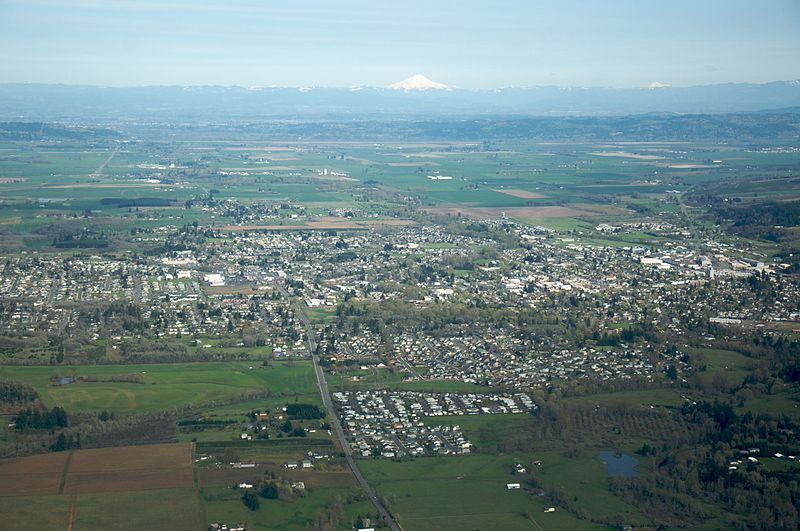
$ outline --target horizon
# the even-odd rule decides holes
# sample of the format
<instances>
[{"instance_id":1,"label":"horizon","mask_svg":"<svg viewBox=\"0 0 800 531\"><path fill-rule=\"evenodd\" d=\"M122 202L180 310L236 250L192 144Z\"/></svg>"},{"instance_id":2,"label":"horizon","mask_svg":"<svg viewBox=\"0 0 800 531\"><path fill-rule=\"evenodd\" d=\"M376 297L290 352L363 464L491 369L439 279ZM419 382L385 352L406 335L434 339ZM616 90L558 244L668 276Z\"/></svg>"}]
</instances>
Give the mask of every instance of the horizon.
<instances>
[{"instance_id":1,"label":"horizon","mask_svg":"<svg viewBox=\"0 0 800 531\"><path fill-rule=\"evenodd\" d=\"M529 85L511 85L480 88L463 87L449 84L443 89L415 88L394 88L390 85L405 81L410 78L405 78L386 85L354 84L346 85L276 85L208 84L135 84L125 85L53 82L0 81L0 85L27 85L46 86L87 87L103 89L172 88L238 88L255 92L266 89L330 89L343 90L365 88L405 91L454 91L459 90L475 92L488 92L513 89L526 90L549 88L593 90L597 89L610 90L632 90L685 89L731 85L745 85L760 86L778 83L792 84L800 83L800 78L790 79L778 79L760 82L742 82L728 81L691 85L653 84L642 86L575 85L557 85L553 84ZM440 82L437 78L430 81Z\"/></svg>"},{"instance_id":2,"label":"horizon","mask_svg":"<svg viewBox=\"0 0 800 531\"><path fill-rule=\"evenodd\" d=\"M692 3L686 0L657 5L623 1L600 5L582 0L571 0L558 6L509 1L501 9L470 0L454 10L446 5L415 0L401 6L378 6L359 0L346 1L334 7L318 0L307 0L288 7L267 6L248 0L237 0L221 7L197 0L168 3L82 0L65 5L50 0L7 0L0 3L0 83L33 83L119 87L140 86L340 87L388 85L419 72L441 83L470 90L543 86L637 88L657 84L679 87L733 83L759 84L800 78L800 67L793 55L800 46L800 5L790 0L775 0L766 8L745 1Z\"/></svg>"}]
</instances>

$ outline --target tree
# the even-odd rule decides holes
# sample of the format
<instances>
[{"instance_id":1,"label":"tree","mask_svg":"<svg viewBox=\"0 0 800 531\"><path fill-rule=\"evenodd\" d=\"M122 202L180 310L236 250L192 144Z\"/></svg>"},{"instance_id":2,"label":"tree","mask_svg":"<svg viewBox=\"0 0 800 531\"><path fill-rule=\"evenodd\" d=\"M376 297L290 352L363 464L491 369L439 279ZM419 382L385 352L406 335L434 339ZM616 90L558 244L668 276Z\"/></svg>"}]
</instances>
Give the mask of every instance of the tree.
<instances>
[{"instance_id":1,"label":"tree","mask_svg":"<svg viewBox=\"0 0 800 531\"><path fill-rule=\"evenodd\" d=\"M261 489L259 493L261 497L268 499L278 499L278 492L276 486L274 482L271 481L264 484Z\"/></svg>"},{"instance_id":2,"label":"tree","mask_svg":"<svg viewBox=\"0 0 800 531\"><path fill-rule=\"evenodd\" d=\"M64 434L60 433L55 443L51 448L54 452L59 452L63 451L67 449L67 440Z\"/></svg>"},{"instance_id":3,"label":"tree","mask_svg":"<svg viewBox=\"0 0 800 531\"><path fill-rule=\"evenodd\" d=\"M260 506L260 502L257 496L251 491L246 491L241 498L244 505L249 509L253 511L258 510Z\"/></svg>"}]
</instances>

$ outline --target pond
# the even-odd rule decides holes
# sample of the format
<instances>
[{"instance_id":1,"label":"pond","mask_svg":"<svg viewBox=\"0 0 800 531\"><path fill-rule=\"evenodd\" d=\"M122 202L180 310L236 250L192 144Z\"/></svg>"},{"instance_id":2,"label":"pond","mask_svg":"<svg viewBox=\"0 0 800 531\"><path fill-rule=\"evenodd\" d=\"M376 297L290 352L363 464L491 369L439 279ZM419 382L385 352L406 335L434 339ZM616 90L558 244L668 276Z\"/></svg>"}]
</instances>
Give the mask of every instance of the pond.
<instances>
[{"instance_id":1,"label":"pond","mask_svg":"<svg viewBox=\"0 0 800 531\"><path fill-rule=\"evenodd\" d=\"M632 477L638 475L634 469L639 460L632 456L618 452L606 451L602 451L598 453L598 457L607 464L607 470L609 475L613 477Z\"/></svg>"}]
</instances>

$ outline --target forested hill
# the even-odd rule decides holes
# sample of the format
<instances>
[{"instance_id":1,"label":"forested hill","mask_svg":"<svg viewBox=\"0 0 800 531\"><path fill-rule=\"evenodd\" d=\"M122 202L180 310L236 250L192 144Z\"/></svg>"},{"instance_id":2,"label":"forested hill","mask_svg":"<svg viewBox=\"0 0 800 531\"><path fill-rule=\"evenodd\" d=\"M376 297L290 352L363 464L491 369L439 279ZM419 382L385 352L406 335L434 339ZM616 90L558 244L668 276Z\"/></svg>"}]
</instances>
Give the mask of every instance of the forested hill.
<instances>
[{"instance_id":1,"label":"forested hill","mask_svg":"<svg viewBox=\"0 0 800 531\"><path fill-rule=\"evenodd\" d=\"M110 129L80 127L38 122L0 122L0 139L5 140L98 140L120 137L120 133Z\"/></svg>"},{"instance_id":2,"label":"forested hill","mask_svg":"<svg viewBox=\"0 0 800 531\"><path fill-rule=\"evenodd\" d=\"M223 138L227 136L239 138L268 140L370 141L451 140L480 142L486 140L597 141L702 141L746 143L795 144L800 140L800 113L795 112L773 113L707 114L693 115L655 114L612 117L554 117L407 120L363 120L310 122L302 121L269 121L207 125L191 124L171 125L166 132L186 138ZM123 125L132 134L146 133L158 136L159 130L150 126Z\"/></svg>"},{"instance_id":3,"label":"forested hill","mask_svg":"<svg viewBox=\"0 0 800 531\"><path fill-rule=\"evenodd\" d=\"M377 87L332 88L328 87L277 87L247 88L235 86L172 86L108 87L35 84L0 84L0 120L53 121L102 121L224 122L232 120L296 119L339 120L368 117L379 119L512 116L606 116L665 112L686 114L748 112L788 108L800 105L800 81L777 81L763 84L734 83L686 87L649 87L631 88L543 86L524 88L514 87L491 90L395 90Z\"/></svg>"}]
</instances>

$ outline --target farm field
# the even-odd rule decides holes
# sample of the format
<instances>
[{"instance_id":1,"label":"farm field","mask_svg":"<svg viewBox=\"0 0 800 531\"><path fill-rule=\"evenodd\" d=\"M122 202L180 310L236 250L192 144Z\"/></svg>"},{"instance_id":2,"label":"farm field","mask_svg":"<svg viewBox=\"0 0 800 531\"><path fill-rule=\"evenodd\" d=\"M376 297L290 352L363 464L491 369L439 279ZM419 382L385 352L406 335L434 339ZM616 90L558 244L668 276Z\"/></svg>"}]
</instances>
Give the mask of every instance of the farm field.
<instances>
[{"instance_id":1,"label":"farm field","mask_svg":"<svg viewBox=\"0 0 800 531\"><path fill-rule=\"evenodd\" d=\"M327 509L333 498L340 500L343 514L338 530L352 529L359 514L370 514L373 510L371 503L365 500L347 501L357 496L355 489L340 486L334 487L311 486L305 496L290 502L278 500L262 500L260 508L256 511L251 511L244 507L240 499L241 495L229 488L213 487L203 488L201 492L203 507L208 522L244 522L256 529L281 529L303 531L308 523L313 521L318 513Z\"/></svg>"},{"instance_id":2,"label":"farm field","mask_svg":"<svg viewBox=\"0 0 800 531\"><path fill-rule=\"evenodd\" d=\"M700 144L672 144L560 143L503 142L488 150L469 143L400 145L394 144L338 143L263 145L254 142L233 149L221 143L198 147L195 142L173 143L156 152L135 144L87 148L79 144L0 142L0 225L27 235L30 245L50 245L46 234L81 228L81 219L91 218L94 229L108 231L183 225L195 222L236 230L346 230L410 223L357 189L365 183L375 183L385 189L416 198L425 210L445 215L500 219L504 217L566 231L581 227L582 223L636 217L627 206L646 207L651 214L676 210L673 192L732 173L745 176L749 164L760 164L763 172L773 166L777 171L792 161L790 153L763 154ZM272 223L235 223L203 209L185 207L186 202L211 192L215 197L251 203L265 201L305 204L305 215ZM766 181L755 188L743 180L732 188L746 197L760 192L777 196L791 191ZM328 216L331 209L358 209L378 215L392 214L384 219L349 219ZM597 206L616 208L613 214L598 212ZM136 205L135 209L117 205Z\"/></svg>"},{"instance_id":3,"label":"farm field","mask_svg":"<svg viewBox=\"0 0 800 531\"><path fill-rule=\"evenodd\" d=\"M548 502L524 490L508 490L505 485L519 480L510 474L511 467L523 456L485 455L417 459L403 462L389 462L381 460L360 462L360 467L381 496L387 497L403 528L408 530L441 529L453 530L468 529L493 529L500 525L503 529L527 529L536 528L553 529L608 529L610 527L583 522L562 511L543 513Z\"/></svg>"},{"instance_id":4,"label":"farm field","mask_svg":"<svg viewBox=\"0 0 800 531\"><path fill-rule=\"evenodd\" d=\"M85 449L0 460L0 496L65 494L82 494L94 492L141 490L164 488L192 487L192 475L191 444L162 444L96 449Z\"/></svg>"},{"instance_id":5,"label":"farm field","mask_svg":"<svg viewBox=\"0 0 800 531\"><path fill-rule=\"evenodd\" d=\"M264 368L254 363L242 362L211 362L199 363L89 366L56 368L44 366L0 366L0 378L13 379L33 386L48 406L62 406L68 411L95 411L106 410L125 413L152 411L218 400L231 399L250 392L269 391L275 395L292 396L313 394L316 389L313 372L309 362L275 362L273 366ZM101 381L93 382L77 381L73 384L53 386L50 380L54 375L65 375L74 370L78 375L95 376ZM140 375L143 383L112 382L101 380L116 375Z\"/></svg>"},{"instance_id":6,"label":"farm field","mask_svg":"<svg viewBox=\"0 0 800 531\"><path fill-rule=\"evenodd\" d=\"M138 529L166 524L176 529L198 529L200 515L197 497L193 489L191 447L187 444L167 444L81 450L0 460L0 511L4 516L4 525L12 529L65 529L71 527L78 529Z\"/></svg>"}]
</instances>

